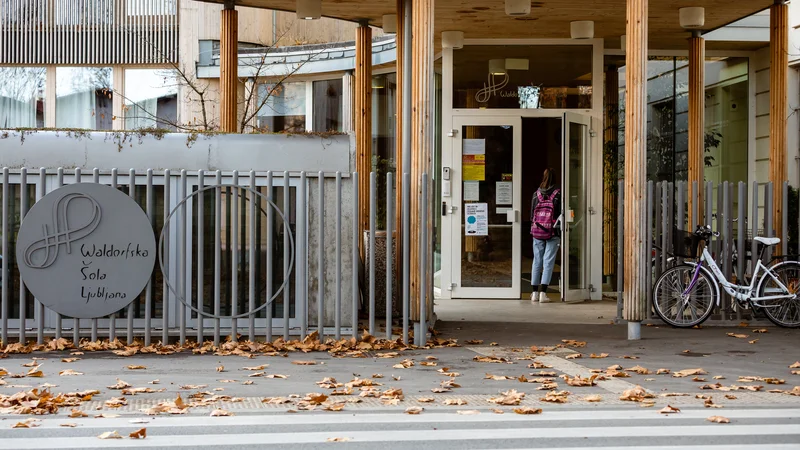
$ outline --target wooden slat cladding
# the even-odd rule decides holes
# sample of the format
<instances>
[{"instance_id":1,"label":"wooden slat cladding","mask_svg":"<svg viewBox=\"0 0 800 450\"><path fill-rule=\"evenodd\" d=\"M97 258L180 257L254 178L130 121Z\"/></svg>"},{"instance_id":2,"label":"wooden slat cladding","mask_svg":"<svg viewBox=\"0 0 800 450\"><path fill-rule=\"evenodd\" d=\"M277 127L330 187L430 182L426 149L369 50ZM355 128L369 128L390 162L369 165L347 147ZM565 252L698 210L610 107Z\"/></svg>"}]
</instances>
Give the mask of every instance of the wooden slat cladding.
<instances>
[{"instance_id":1,"label":"wooden slat cladding","mask_svg":"<svg viewBox=\"0 0 800 450\"><path fill-rule=\"evenodd\" d=\"M402 214L403 175L408 169L402 165L404 151L403 146L403 96L407 81L403 77L403 65L405 38L405 0L397 0L396 46L396 115L396 154L395 158L396 172L395 182L396 196L395 211L396 217L395 230L403 230ZM395 266L400 274L402 267L402 251L395 251ZM396 249L402 249L402 233L396 233Z\"/></svg>"},{"instance_id":2,"label":"wooden slat cladding","mask_svg":"<svg viewBox=\"0 0 800 450\"><path fill-rule=\"evenodd\" d=\"M788 56L790 51L788 37L788 20L789 6L781 2L772 6L770 10L770 42L771 48L770 71L770 151L769 178L774 187L773 210L773 227L775 231L775 236L785 238L782 234L783 226L783 183L788 178L787 155L787 119L789 115L787 98L788 92ZM780 253L780 245L776 250Z\"/></svg>"},{"instance_id":3,"label":"wooden slat cladding","mask_svg":"<svg viewBox=\"0 0 800 450\"><path fill-rule=\"evenodd\" d=\"M630 322L640 322L648 317L647 292L647 272L650 268L649 257L646 253L646 190L647 98L648 22L648 0L628 0L627 5L626 97L625 123L624 224L624 318Z\"/></svg>"},{"instance_id":4,"label":"wooden slat cladding","mask_svg":"<svg viewBox=\"0 0 800 450\"><path fill-rule=\"evenodd\" d=\"M355 82L354 95L356 154L356 168L360 175L359 180L359 228L360 234L369 229L370 185L370 173L372 169L372 47L372 35L370 26L365 25L356 28ZM363 245L363 241L359 241L362 259L365 257Z\"/></svg>"},{"instance_id":5,"label":"wooden slat cladding","mask_svg":"<svg viewBox=\"0 0 800 450\"><path fill-rule=\"evenodd\" d=\"M28 65L51 64L101 65L122 64L160 64L178 61L178 0L3 0L0 4L0 64L19 64Z\"/></svg>"},{"instance_id":6,"label":"wooden slat cladding","mask_svg":"<svg viewBox=\"0 0 800 450\"><path fill-rule=\"evenodd\" d=\"M234 9L223 9L221 13L220 43L220 129L224 132L237 132L238 118L238 24L238 12Z\"/></svg>"},{"instance_id":7,"label":"wooden slat cladding","mask_svg":"<svg viewBox=\"0 0 800 450\"><path fill-rule=\"evenodd\" d=\"M410 281L411 313L412 320L420 320L420 265L421 257L420 238L424 232L429 236L428 243L432 238L432 213L427 215L428 219L426 223L422 223L420 214L422 189L422 173L430 173L432 165L433 138L434 128L432 122L434 67L433 63L434 51L434 0L412 0L412 78L411 82L412 94L412 123L411 153L410 184L411 199L410 204ZM428 292L432 292L432 270L426 270ZM432 311L432 295L427 300L427 310L429 318ZM425 250L428 254L427 261L432 264L432 244ZM429 203L423 207L431 208ZM428 192L433 192L429 185Z\"/></svg>"},{"instance_id":8,"label":"wooden slat cladding","mask_svg":"<svg viewBox=\"0 0 800 450\"><path fill-rule=\"evenodd\" d=\"M697 182L697 198L690 194L688 207L689 215L689 230L694 230L697 225L703 225L699 217L694 217L694 210L698 211L698 216L702 217L704 209L703 205L705 149L705 50L705 40L700 37L691 37L689 41L689 83L688 94L689 98L688 125L688 177L689 187L691 191L693 182Z\"/></svg>"},{"instance_id":9,"label":"wooden slat cladding","mask_svg":"<svg viewBox=\"0 0 800 450\"><path fill-rule=\"evenodd\" d=\"M617 157L618 149L619 115L619 76L617 66L610 66L606 72L605 77L605 109L604 146L604 195L603 248L604 252L603 275L615 274L617 260L617 216L616 212L618 200L617 194L619 162ZM613 155L606 155L606 151L612 151Z\"/></svg>"}]
</instances>

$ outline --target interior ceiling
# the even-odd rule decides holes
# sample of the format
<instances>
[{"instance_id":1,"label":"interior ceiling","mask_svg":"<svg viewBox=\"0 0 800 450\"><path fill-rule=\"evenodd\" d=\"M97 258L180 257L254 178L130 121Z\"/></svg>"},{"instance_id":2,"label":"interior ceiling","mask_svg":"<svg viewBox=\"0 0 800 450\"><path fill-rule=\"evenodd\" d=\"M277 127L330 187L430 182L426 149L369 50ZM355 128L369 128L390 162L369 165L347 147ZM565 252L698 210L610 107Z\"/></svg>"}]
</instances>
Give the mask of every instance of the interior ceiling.
<instances>
[{"instance_id":1,"label":"interior ceiling","mask_svg":"<svg viewBox=\"0 0 800 450\"><path fill-rule=\"evenodd\" d=\"M626 0L550 0L532 1L532 10L529 17L510 17L505 15L504 0L435 0L435 27L436 47L440 47L441 32L450 30L464 31L466 39L493 38L570 38L569 23L576 20L593 20L595 24L595 37L605 39L606 47L619 49L619 37L625 34L626 14ZM688 33L679 26L679 8L689 6L705 6L705 31L713 30L769 7L774 0L649 0L649 47L655 49L672 49L685 48ZM322 0L323 16L350 21L367 21L374 26L382 26L382 15L396 13L396 0ZM292 11L295 9L295 0L234 0L237 5ZM734 44L722 42L707 42L707 49L750 49L764 47L763 43L742 42ZM204 0L222 4L225 0Z\"/></svg>"}]
</instances>

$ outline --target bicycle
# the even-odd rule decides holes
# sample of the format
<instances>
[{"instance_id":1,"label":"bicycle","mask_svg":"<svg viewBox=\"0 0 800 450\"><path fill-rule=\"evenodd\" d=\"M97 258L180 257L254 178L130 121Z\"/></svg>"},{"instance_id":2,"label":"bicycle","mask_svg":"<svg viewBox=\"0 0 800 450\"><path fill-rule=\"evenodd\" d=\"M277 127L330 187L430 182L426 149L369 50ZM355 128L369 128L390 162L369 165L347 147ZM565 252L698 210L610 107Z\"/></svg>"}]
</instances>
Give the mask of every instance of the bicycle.
<instances>
[{"instance_id":1,"label":"bicycle","mask_svg":"<svg viewBox=\"0 0 800 450\"><path fill-rule=\"evenodd\" d=\"M712 313L715 306L720 306L720 287L743 308L763 311L769 320L778 326L790 328L800 328L800 261L787 261L767 266L760 261L765 249L780 243L780 238L754 237L755 241L762 244L760 254L749 283L744 276L737 277L737 283L728 281L704 244L713 236L719 236L719 232L712 232L710 227L699 226L694 233L674 229L673 234L673 255L685 258L697 258L697 248L702 246L702 253L697 261L684 261L665 270L655 283L653 290L653 305L656 313L665 323L680 328L690 328L703 323Z\"/></svg>"}]
</instances>

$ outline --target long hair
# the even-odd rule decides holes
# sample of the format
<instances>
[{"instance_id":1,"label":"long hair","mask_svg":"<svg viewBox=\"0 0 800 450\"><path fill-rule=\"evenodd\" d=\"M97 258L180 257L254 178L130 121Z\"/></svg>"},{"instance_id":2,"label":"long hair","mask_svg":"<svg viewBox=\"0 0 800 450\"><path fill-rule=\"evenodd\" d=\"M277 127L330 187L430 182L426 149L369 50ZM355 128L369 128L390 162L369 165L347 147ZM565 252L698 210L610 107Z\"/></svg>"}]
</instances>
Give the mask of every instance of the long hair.
<instances>
[{"instance_id":1,"label":"long hair","mask_svg":"<svg viewBox=\"0 0 800 450\"><path fill-rule=\"evenodd\" d=\"M547 168L544 172L542 181L540 185L541 189L545 190L555 184L555 179L554 170L551 168Z\"/></svg>"}]
</instances>

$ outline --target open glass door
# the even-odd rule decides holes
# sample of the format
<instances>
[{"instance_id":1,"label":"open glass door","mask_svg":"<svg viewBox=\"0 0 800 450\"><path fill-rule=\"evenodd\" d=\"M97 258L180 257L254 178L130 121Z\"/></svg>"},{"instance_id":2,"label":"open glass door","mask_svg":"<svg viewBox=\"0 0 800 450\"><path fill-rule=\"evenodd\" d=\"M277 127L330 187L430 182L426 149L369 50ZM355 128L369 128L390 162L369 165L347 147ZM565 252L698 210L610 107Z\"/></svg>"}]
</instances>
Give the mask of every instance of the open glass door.
<instances>
[{"instance_id":1,"label":"open glass door","mask_svg":"<svg viewBox=\"0 0 800 450\"><path fill-rule=\"evenodd\" d=\"M452 298L520 298L520 256L521 198L520 168L521 164L521 117L454 117L453 167L451 172L453 205L443 211L450 215L453 236L452 257Z\"/></svg>"},{"instance_id":2,"label":"open glass door","mask_svg":"<svg viewBox=\"0 0 800 450\"><path fill-rule=\"evenodd\" d=\"M562 208L563 212L562 229L562 265L561 288L562 301L575 302L589 299L588 250L588 208L587 199L588 175L586 157L589 153L591 122L591 117L573 113L565 113L563 125L564 135L562 157Z\"/></svg>"}]
</instances>

